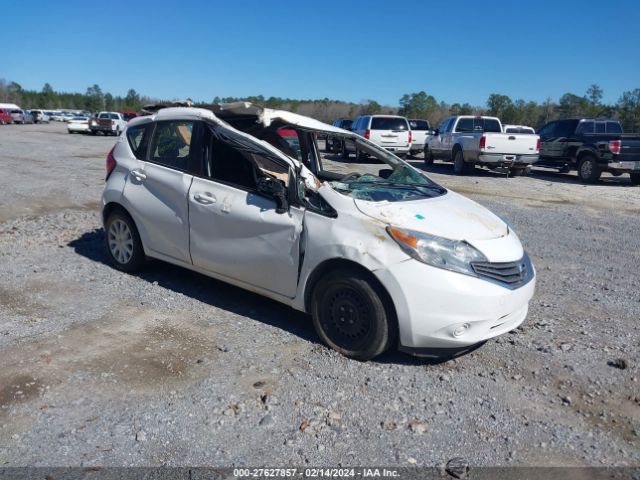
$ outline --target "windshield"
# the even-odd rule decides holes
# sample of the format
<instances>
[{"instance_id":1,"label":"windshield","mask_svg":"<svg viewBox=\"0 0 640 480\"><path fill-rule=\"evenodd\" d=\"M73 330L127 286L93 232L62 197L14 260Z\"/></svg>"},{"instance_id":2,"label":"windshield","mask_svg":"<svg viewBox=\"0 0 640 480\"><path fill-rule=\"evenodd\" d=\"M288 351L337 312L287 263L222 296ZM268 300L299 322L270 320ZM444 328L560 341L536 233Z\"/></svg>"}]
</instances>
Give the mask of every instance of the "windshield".
<instances>
[{"instance_id":1,"label":"windshield","mask_svg":"<svg viewBox=\"0 0 640 480\"><path fill-rule=\"evenodd\" d=\"M316 174L322 180L327 181L332 188L338 192L356 199L378 202L383 201L392 202L413 200L436 197L445 194L447 190L429 179L424 173L373 143L357 135L334 135L340 138L341 142L350 153L347 159L344 153L320 152L320 171ZM353 158L357 149L359 153L357 158Z\"/></svg>"}]
</instances>

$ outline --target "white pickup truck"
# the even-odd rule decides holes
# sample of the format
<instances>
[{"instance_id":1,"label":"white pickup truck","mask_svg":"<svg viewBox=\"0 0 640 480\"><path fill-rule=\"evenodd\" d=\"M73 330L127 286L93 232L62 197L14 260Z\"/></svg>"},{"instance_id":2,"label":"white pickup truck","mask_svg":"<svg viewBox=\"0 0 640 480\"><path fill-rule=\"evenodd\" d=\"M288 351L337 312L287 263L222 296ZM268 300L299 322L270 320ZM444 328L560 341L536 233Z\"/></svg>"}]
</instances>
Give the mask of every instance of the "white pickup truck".
<instances>
[{"instance_id":1,"label":"white pickup truck","mask_svg":"<svg viewBox=\"0 0 640 480\"><path fill-rule=\"evenodd\" d=\"M455 174L462 175L472 173L475 165L485 166L491 169L500 167L507 168L511 176L523 175L529 166L537 161L539 156L540 140L539 135L511 133L503 133L503 128L499 119L494 117L476 116L453 116L445 119L432 135L427 136L425 143L425 164L433 164L434 159L441 159L453 162Z\"/></svg>"}]
</instances>

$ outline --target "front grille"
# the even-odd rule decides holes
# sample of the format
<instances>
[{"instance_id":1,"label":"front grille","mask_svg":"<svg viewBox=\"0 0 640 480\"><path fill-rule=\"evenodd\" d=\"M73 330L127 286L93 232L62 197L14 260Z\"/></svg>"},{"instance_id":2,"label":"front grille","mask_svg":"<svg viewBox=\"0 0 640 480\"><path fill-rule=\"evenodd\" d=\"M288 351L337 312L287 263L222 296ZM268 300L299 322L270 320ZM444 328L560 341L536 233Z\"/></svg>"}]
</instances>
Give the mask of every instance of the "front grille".
<instances>
[{"instance_id":1,"label":"front grille","mask_svg":"<svg viewBox=\"0 0 640 480\"><path fill-rule=\"evenodd\" d=\"M533 268L526 252L520 260L511 262L472 262L471 264L475 273L480 277L492 280L513 289L521 286L527 283L533 277Z\"/></svg>"}]
</instances>

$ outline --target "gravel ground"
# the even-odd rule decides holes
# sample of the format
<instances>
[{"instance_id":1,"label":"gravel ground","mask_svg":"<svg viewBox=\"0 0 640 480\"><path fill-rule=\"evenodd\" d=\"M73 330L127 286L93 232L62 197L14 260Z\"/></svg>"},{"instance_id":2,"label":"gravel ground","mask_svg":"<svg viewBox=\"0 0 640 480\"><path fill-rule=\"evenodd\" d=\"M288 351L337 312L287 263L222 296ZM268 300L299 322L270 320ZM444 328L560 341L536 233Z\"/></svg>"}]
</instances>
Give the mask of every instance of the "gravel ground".
<instances>
[{"instance_id":1,"label":"gravel ground","mask_svg":"<svg viewBox=\"0 0 640 480\"><path fill-rule=\"evenodd\" d=\"M453 457L463 457L472 465L596 465L640 465L639 333L640 303L640 189L629 186L628 178L605 176L598 185L582 186L573 174L535 172L530 177L507 179L503 174L481 171L470 177L454 177L450 165L438 163L428 169L432 178L492 209L511 222L538 268L538 288L524 326L452 361L434 362L392 352L366 364L346 359L318 343L309 318L274 302L183 269L154 261L142 275L126 275L107 266L98 207L104 172L104 159L115 138L67 135L64 124L0 126L0 466L257 465L441 465Z\"/></svg>"}]
</instances>

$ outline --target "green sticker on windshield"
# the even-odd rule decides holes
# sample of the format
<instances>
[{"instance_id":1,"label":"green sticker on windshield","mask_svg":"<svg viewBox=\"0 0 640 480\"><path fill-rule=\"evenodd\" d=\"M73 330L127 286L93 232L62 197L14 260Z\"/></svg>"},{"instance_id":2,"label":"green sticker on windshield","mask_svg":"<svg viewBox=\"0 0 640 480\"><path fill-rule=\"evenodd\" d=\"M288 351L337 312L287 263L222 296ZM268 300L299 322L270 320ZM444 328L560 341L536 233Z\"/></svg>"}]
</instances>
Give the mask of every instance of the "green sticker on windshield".
<instances>
[{"instance_id":1,"label":"green sticker on windshield","mask_svg":"<svg viewBox=\"0 0 640 480\"><path fill-rule=\"evenodd\" d=\"M426 219L425 218L425 217L419 214L416 214L415 217L420 220Z\"/></svg>"}]
</instances>

